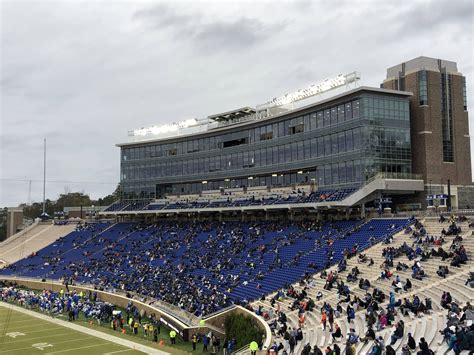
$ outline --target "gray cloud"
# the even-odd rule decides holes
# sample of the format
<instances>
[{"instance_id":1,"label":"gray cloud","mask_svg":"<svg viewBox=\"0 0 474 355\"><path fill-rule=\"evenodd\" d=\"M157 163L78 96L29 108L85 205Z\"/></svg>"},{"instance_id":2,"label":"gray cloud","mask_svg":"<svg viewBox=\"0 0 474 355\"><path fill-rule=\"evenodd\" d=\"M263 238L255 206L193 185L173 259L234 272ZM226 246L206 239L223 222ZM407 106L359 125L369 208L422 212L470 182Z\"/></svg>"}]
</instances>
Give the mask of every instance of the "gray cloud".
<instances>
[{"instance_id":1,"label":"gray cloud","mask_svg":"<svg viewBox=\"0 0 474 355\"><path fill-rule=\"evenodd\" d=\"M194 23L195 21L192 16L178 13L169 5L163 4L165 3L161 3L149 8L143 9L136 11L132 16L132 20L143 21L152 28L156 29L181 28L185 26L190 23Z\"/></svg>"},{"instance_id":2,"label":"gray cloud","mask_svg":"<svg viewBox=\"0 0 474 355\"><path fill-rule=\"evenodd\" d=\"M157 31L161 31L170 32L174 39L191 43L195 48L211 54L210 51L215 52L219 52L234 49L238 50L248 48L262 42L281 31L283 31L286 25L283 21L265 24L260 19L243 16L232 17L224 20L213 18L209 18L205 13L183 14L172 8L171 5L162 3L147 9L140 10L133 14L132 19L140 22L144 22L147 28Z\"/></svg>"},{"instance_id":3,"label":"gray cloud","mask_svg":"<svg viewBox=\"0 0 474 355\"><path fill-rule=\"evenodd\" d=\"M446 34L452 34L452 37L466 36L470 37L473 34L466 31L467 27L472 29L474 8L471 0L459 0L455 1L447 0L432 0L430 1L421 1L410 3L404 3L399 12L396 11L392 12L393 18L387 22L387 26L393 27L392 38L396 40L404 39L413 36L428 35L436 30ZM436 41L437 37L426 39L432 41Z\"/></svg>"}]
</instances>

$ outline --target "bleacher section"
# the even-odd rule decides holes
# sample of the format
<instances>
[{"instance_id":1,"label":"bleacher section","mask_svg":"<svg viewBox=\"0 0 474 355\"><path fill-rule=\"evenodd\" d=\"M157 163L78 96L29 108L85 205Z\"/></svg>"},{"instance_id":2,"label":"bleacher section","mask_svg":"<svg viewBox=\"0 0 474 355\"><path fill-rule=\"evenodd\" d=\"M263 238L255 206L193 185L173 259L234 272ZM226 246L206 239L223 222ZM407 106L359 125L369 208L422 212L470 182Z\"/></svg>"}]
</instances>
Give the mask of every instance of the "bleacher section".
<instances>
[{"instance_id":1,"label":"bleacher section","mask_svg":"<svg viewBox=\"0 0 474 355\"><path fill-rule=\"evenodd\" d=\"M424 302L426 297L431 299L433 309L427 314L420 314L418 318L411 313L405 315L398 311L392 324L375 333L382 338L385 345L390 344L390 338L393 333L393 325L400 320L404 320L405 330L402 338L396 341L393 347L398 355L407 341L409 331L417 343L423 337L435 354L455 354L449 348L441 332L454 324L458 324L457 329L469 329L468 318L464 322L452 321L448 322L448 311L439 304L444 291L450 292L454 300L461 308L474 301L474 290L465 284L470 274L474 274L474 266L472 259L474 248L473 230L469 228L469 222L457 222L462 231L462 244L466 250L469 260L458 267L451 266L452 258L444 260L437 256L420 262L426 275L422 280L413 279L411 267L416 261L421 261L420 255L410 261L405 254L394 259L394 267L400 262L410 265L406 271L393 269L394 276L388 279L380 279L381 270L380 266L385 260L382 256L382 249L389 247L399 247L405 243L410 246L415 244L411 232L399 232L390 245L383 243L377 244L366 251L367 260L374 259L374 265L359 262L357 257L348 260L346 271L340 272L337 278L350 288L352 302L357 297L363 301L368 294L358 286L358 282L347 282L346 277L356 265L360 271L360 277L370 280L371 285L368 291L371 295L374 289L381 290L386 296L385 301L379 305L385 309L388 305L388 295L393 291L397 300L411 299L416 295ZM304 289L308 296L300 300L306 303L310 298L315 302L313 311L303 312L305 320L301 324L301 311L294 307L295 299L286 295L286 289L263 300L254 301L253 308L271 317L268 321L272 326L277 318L277 310L286 314L288 326L294 329L301 327L303 331L303 340L296 345L294 353L299 355L307 343L318 346L323 352L326 347L335 345L328 327L324 331L321 326L321 307L328 304L335 309L340 302L344 312L334 321L341 327L342 339L336 342L344 354L346 346L345 340L350 328L355 329L355 333L361 338L367 330L366 309L359 306L354 319L348 322L346 308L347 304L338 293L337 286L330 290L324 289L326 278L315 275L302 284L296 283L292 285L298 293ZM426 218L422 222L428 236L440 236L443 229L448 230L448 224L439 222L437 218ZM395 292L392 282L398 274L404 286L406 280L410 279L413 288ZM356 344L356 354L369 354L375 342L371 340L365 343L360 341ZM445 236L445 243L441 246L446 250L450 250L455 235ZM450 272L444 279L436 273L441 265L449 267ZM277 344L284 341L281 336L275 335L274 340ZM322 290L322 297L318 300L316 294ZM433 247L428 244L422 249L429 250ZM338 267L332 267L328 271L336 271ZM272 307L271 300L274 296L276 298ZM421 348L417 348L413 353L417 353ZM461 353L468 354L468 350Z\"/></svg>"},{"instance_id":2,"label":"bleacher section","mask_svg":"<svg viewBox=\"0 0 474 355\"><path fill-rule=\"evenodd\" d=\"M358 189L352 188L346 188L348 189L326 190L309 193L303 191L284 194L269 194L265 189L265 193L256 194L250 193L246 195L224 195L219 198L209 199L202 197L195 200L173 198L165 201L153 202L140 200L134 201L116 201L102 212L115 212L136 211L143 210L147 211L168 210L197 209L234 207L255 206L281 205L286 204L297 204L312 203L341 201L353 193Z\"/></svg>"},{"instance_id":3,"label":"bleacher section","mask_svg":"<svg viewBox=\"0 0 474 355\"><path fill-rule=\"evenodd\" d=\"M411 222L407 219L376 219L368 222L358 221L327 222L323 224L312 222L267 222L253 223L231 222L196 223L190 222L161 222L154 224L122 223L114 224L99 223L73 232L41 250L34 256L22 260L3 270L0 274L53 279L68 277L79 283L93 284L99 287L127 290L175 304L197 315L212 313L234 302L252 301L300 279L307 273L314 273L331 264L338 262L343 256L343 251L358 244L358 250L362 250L400 230ZM329 250L334 251L333 258L329 259Z\"/></svg>"},{"instance_id":4,"label":"bleacher section","mask_svg":"<svg viewBox=\"0 0 474 355\"><path fill-rule=\"evenodd\" d=\"M130 206L130 202L128 201L116 201L111 205L104 209L104 212L114 212L123 210L129 206Z\"/></svg>"},{"instance_id":5,"label":"bleacher section","mask_svg":"<svg viewBox=\"0 0 474 355\"><path fill-rule=\"evenodd\" d=\"M75 227L73 224L57 226L50 224L45 224L41 223L34 226L25 233L21 232L0 243L0 268L6 264L10 264L18 261L52 243L59 238L73 231Z\"/></svg>"}]
</instances>

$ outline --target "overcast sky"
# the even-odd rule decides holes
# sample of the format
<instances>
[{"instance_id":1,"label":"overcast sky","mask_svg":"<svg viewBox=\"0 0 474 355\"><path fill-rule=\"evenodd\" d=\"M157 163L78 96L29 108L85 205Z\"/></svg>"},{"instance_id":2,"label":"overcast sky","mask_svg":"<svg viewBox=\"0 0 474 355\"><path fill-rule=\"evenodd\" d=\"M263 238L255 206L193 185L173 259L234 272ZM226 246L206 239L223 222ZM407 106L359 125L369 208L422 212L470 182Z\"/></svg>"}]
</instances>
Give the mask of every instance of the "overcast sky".
<instances>
[{"instance_id":1,"label":"overcast sky","mask_svg":"<svg viewBox=\"0 0 474 355\"><path fill-rule=\"evenodd\" d=\"M42 201L42 155L43 137L48 140L47 181L47 198L53 199L65 191L83 191L95 198L111 193L119 179L119 150L114 144L127 141L127 131L136 128L213 114L244 106L254 106L277 96L339 74L359 70L362 74L362 84L378 87L385 77L386 68L421 55L456 61L459 69L467 78L471 133L471 147L474 146L473 6L471 1L454 0L416 1L357 1L231 2L47 1L1 1L0 36L0 87L1 91L0 162L0 206L14 206L28 200L29 182L16 180L31 180L31 201Z\"/></svg>"}]
</instances>

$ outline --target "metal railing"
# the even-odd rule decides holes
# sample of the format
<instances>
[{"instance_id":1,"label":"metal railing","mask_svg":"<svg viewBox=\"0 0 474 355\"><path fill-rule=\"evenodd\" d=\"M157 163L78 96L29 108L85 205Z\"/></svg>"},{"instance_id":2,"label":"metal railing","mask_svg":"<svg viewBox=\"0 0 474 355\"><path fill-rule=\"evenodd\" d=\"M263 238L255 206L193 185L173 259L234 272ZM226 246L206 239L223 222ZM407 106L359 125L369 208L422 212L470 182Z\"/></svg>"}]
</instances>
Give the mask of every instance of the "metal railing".
<instances>
[{"instance_id":1,"label":"metal railing","mask_svg":"<svg viewBox=\"0 0 474 355\"><path fill-rule=\"evenodd\" d=\"M380 172L368 178L361 187L362 187L378 179L403 179L418 180L422 180L423 178L421 174L403 173L394 173Z\"/></svg>"}]
</instances>

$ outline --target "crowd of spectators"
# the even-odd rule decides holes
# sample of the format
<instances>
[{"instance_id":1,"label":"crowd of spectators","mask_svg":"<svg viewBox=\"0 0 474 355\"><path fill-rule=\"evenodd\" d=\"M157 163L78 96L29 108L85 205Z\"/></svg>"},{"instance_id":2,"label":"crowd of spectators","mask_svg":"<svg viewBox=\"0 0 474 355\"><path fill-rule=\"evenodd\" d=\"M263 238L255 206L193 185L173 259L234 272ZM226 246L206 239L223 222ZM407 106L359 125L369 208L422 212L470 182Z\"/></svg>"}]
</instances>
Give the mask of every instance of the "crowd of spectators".
<instances>
[{"instance_id":1,"label":"crowd of spectators","mask_svg":"<svg viewBox=\"0 0 474 355\"><path fill-rule=\"evenodd\" d=\"M468 260L462 237L458 235L461 231L451 219L449 229L438 236L428 236L425 227L417 220L412 227L407 228L405 232L411 236L412 246L405 243L398 247L387 245L381 253L384 260L379 280L391 282L391 291L387 294L372 285L368 279L361 277L358 267L353 267L348 273L347 282L358 282L358 287L366 291L365 295L361 300L340 278L340 273L346 270L346 262L338 263L338 272L330 271L321 272L321 277L326 279L325 289L336 287L339 300L335 309L325 301L320 308L315 308L315 303L323 296L319 291L315 300L307 297L307 289L312 287L310 278L299 282L304 288L299 292L292 287L280 290L271 300L271 306L275 306L277 300L288 298L293 300L291 310L298 309L298 328L292 328L287 325L287 317L277 303L276 315L266 313L262 308L259 312L270 319L270 329L282 340L273 344L272 348L276 354L294 354L295 345L301 342L306 345L300 347L301 354L340 354L345 348L345 354L356 354L355 345L361 342L372 342L369 355L394 354L397 347L403 355L415 354L422 355L434 354L425 338L420 338L417 344L411 333L406 330L404 319L413 319L433 312L433 302L431 298L415 293L410 296L397 297L397 293L412 291L412 283L409 277L404 283L396 271L411 269L411 279L422 280L426 276L421 263L430 258L440 258L444 261L449 261L452 266L458 266ZM449 291L445 291L440 300L440 306L447 310L447 324L442 333L449 348L457 354L464 350L474 349L474 309L469 302L463 306L454 301ZM301 331L304 327L306 314L313 311L320 314L321 328L330 333L332 342L322 350L316 345L306 343ZM364 312L366 328L365 334L358 334L353 326L356 312ZM401 262L394 266L394 259L403 255L413 262L411 266ZM448 266L440 265L438 272L439 277L445 278L449 271ZM385 329L391 329L388 345L383 337L376 334ZM358 253L358 262L370 264L366 255ZM343 336L339 323L347 320L347 334ZM453 236L450 245L445 241L448 235ZM466 285L473 283L473 273L467 281ZM395 345L403 339L404 343L396 347ZM344 338L344 346L339 345ZM443 246L447 251L443 253Z\"/></svg>"},{"instance_id":2,"label":"crowd of spectators","mask_svg":"<svg viewBox=\"0 0 474 355\"><path fill-rule=\"evenodd\" d=\"M311 263L304 268L309 272L319 270L340 259L341 254L334 259L331 251L334 244L351 235L352 228L357 230L358 221L332 222L323 223L312 221L286 222L281 221L244 223L238 222L207 222L120 223L116 225L92 224L78 225L75 233L59 239L52 245L5 269L2 273L64 280L70 283L86 283L99 288L140 295L172 304L198 316L212 313L235 302L245 302L250 299L236 299L233 295L234 289L253 283L260 294L269 290L261 288L267 273L281 269L290 270L299 265L304 253L299 248L306 248L310 251L322 248L328 249L327 261L318 265ZM355 253L354 249L347 254Z\"/></svg>"}]
</instances>

